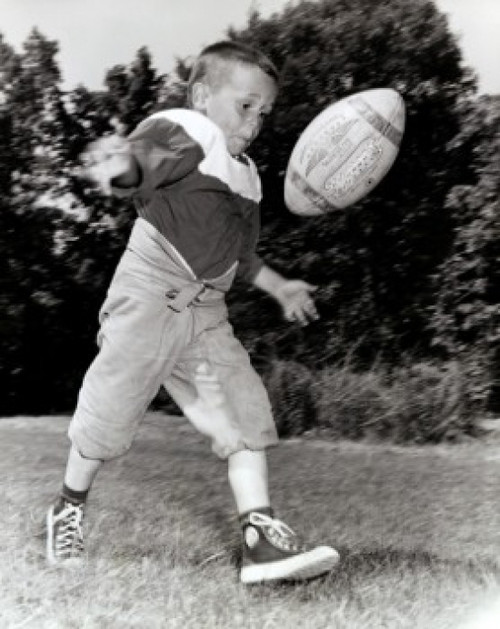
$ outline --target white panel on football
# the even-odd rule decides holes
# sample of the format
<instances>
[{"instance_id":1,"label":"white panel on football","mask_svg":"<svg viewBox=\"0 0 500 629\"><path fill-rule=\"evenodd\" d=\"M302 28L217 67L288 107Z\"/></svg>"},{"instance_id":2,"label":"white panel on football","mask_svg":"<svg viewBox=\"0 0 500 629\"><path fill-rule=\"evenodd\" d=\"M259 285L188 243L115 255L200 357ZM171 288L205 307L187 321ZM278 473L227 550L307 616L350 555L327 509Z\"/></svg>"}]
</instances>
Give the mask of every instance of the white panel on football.
<instances>
[{"instance_id":1,"label":"white panel on football","mask_svg":"<svg viewBox=\"0 0 500 629\"><path fill-rule=\"evenodd\" d=\"M405 105L400 95L394 89L382 88L356 93L329 106L312 121L301 134L291 154L285 178L285 203L292 212L301 215L312 216L347 207L355 203L371 191L384 177L392 165L398 153L405 125Z\"/></svg>"}]
</instances>

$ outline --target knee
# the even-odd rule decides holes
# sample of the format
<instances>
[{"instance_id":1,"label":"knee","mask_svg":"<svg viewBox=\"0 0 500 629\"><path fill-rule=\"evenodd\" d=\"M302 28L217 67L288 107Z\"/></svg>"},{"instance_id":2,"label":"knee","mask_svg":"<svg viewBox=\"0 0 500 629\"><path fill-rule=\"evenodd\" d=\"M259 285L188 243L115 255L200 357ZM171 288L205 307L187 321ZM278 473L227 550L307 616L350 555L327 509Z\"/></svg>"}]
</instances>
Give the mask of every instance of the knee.
<instances>
[{"instance_id":1,"label":"knee","mask_svg":"<svg viewBox=\"0 0 500 629\"><path fill-rule=\"evenodd\" d=\"M68 436L74 447L83 459L106 461L117 458L125 454L130 449L133 440L133 436L122 431L96 430L91 430L88 425L83 425L73 418L68 430Z\"/></svg>"}]
</instances>

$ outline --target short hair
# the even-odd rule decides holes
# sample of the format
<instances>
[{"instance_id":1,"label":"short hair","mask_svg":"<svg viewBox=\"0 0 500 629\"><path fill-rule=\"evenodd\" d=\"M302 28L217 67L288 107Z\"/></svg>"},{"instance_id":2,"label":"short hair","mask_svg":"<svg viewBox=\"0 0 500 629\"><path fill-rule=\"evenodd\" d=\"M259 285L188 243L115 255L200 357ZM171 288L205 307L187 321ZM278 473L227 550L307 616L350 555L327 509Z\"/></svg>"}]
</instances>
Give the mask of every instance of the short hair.
<instances>
[{"instance_id":1,"label":"short hair","mask_svg":"<svg viewBox=\"0 0 500 629\"><path fill-rule=\"evenodd\" d=\"M217 88L225 78L224 63L239 63L258 67L275 81L279 83L279 74L277 68L265 54L250 46L239 42L227 40L218 42L204 48L195 61L190 73L187 85L187 93L188 101L191 105L192 86L197 82L207 82L212 88Z\"/></svg>"}]
</instances>

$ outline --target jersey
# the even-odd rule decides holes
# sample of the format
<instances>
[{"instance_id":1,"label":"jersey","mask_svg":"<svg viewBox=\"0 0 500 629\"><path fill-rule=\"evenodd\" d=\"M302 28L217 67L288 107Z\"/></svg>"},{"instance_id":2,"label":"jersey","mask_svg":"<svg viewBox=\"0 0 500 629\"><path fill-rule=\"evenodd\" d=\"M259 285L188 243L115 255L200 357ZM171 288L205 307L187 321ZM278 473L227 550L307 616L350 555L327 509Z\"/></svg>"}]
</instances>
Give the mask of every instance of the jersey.
<instances>
[{"instance_id":1,"label":"jersey","mask_svg":"<svg viewBox=\"0 0 500 629\"><path fill-rule=\"evenodd\" d=\"M150 223L173 247L196 277L203 280L219 277L238 264L238 273L251 282L263 264L255 252L260 229L259 203L261 199L261 183L255 164L246 156L237 159L229 154L222 130L203 114L187 109L173 109L159 112L145 119L128 137L130 146L141 173L141 180L136 188L119 192L133 195L138 215Z\"/></svg>"}]
</instances>

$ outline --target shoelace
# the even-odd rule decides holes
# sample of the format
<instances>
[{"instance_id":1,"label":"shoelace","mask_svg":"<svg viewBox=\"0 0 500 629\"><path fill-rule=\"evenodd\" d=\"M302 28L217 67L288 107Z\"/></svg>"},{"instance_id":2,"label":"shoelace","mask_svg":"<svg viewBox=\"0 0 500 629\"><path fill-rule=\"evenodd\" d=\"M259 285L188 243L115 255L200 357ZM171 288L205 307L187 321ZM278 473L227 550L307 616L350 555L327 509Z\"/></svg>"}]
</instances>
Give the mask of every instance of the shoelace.
<instances>
[{"instance_id":1,"label":"shoelace","mask_svg":"<svg viewBox=\"0 0 500 629\"><path fill-rule=\"evenodd\" d=\"M248 520L250 524L264 529L274 543L284 550L289 550L298 551L300 548L298 537L291 527L290 527L282 521L261 513L253 512L249 514Z\"/></svg>"},{"instance_id":2,"label":"shoelace","mask_svg":"<svg viewBox=\"0 0 500 629\"><path fill-rule=\"evenodd\" d=\"M56 518L57 524L57 532L55 538L55 554L60 555L72 554L75 550L78 553L83 551L83 535L82 531L83 509L81 505L73 505L72 503L66 502L63 510L57 514Z\"/></svg>"}]
</instances>

